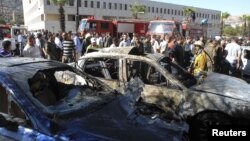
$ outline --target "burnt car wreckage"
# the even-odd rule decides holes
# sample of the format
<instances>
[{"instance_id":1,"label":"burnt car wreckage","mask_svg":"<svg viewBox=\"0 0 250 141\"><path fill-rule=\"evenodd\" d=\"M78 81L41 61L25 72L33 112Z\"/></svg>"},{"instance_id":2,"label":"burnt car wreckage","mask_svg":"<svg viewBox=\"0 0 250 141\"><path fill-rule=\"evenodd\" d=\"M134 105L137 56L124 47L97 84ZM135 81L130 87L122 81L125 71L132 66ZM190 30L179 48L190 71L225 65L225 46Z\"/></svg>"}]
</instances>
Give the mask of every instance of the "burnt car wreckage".
<instances>
[{"instance_id":1,"label":"burnt car wreckage","mask_svg":"<svg viewBox=\"0 0 250 141\"><path fill-rule=\"evenodd\" d=\"M74 68L62 63L42 59L24 58L9 58L7 59L0 59L0 114L9 117L23 127L32 129L43 134L50 136L55 137L59 140L99 140L129 140L133 141L142 140L167 140L171 141L184 140L188 140L187 134L188 130L188 126L185 122L179 123L172 122L164 117L165 112L158 108L149 104L143 102L140 97L140 91L139 87L143 87L143 85L138 79L131 79L131 82L127 84L127 88L124 95L122 95L112 89L105 84L98 80L81 72ZM159 113L163 116L158 117Z\"/></svg>"},{"instance_id":2,"label":"burnt car wreckage","mask_svg":"<svg viewBox=\"0 0 250 141\"><path fill-rule=\"evenodd\" d=\"M216 73L207 73L205 79L201 84L197 84L196 79L184 69L162 54L138 54L139 52L133 47L126 47L128 48L103 49L96 52L92 52L85 55L80 58L77 64L77 68L97 78L110 86L114 89L121 91L127 82L132 78L139 77L145 85L141 94L142 100L146 103L152 104L164 111L170 119L179 119L187 121L190 126L190 137L194 140L199 140L207 138L207 125L228 124L250 124L250 86L244 81L240 79Z\"/></svg>"}]
</instances>

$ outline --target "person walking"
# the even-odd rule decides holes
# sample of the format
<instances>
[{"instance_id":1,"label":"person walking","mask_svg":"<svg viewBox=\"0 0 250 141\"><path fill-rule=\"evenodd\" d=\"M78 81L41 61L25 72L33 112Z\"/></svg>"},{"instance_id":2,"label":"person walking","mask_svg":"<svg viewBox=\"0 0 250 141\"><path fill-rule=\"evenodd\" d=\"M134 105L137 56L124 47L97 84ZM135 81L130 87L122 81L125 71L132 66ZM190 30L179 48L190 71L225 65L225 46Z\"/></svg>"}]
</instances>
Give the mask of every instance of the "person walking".
<instances>
[{"instance_id":1,"label":"person walking","mask_svg":"<svg viewBox=\"0 0 250 141\"><path fill-rule=\"evenodd\" d=\"M240 46L236 43L237 41L237 39L236 38L232 38L231 43L227 44L225 48L225 49L227 52L226 60L230 63L230 69L229 67L230 72L229 70L230 75L235 76L237 76L237 73L240 67L241 51L241 50Z\"/></svg>"}]
</instances>

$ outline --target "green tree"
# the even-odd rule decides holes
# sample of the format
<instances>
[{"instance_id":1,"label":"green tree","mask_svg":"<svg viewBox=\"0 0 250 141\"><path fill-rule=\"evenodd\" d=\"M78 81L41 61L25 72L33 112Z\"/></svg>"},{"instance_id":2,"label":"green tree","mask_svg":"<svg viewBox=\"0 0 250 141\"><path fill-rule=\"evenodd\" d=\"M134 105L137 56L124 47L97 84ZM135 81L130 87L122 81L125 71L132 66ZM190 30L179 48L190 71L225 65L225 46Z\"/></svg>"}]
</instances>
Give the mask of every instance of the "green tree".
<instances>
[{"instance_id":1,"label":"green tree","mask_svg":"<svg viewBox=\"0 0 250 141\"><path fill-rule=\"evenodd\" d=\"M220 36L224 35L223 34L224 24L224 20L228 18L230 15L228 12L222 12L221 15L221 31Z\"/></svg>"},{"instance_id":2,"label":"green tree","mask_svg":"<svg viewBox=\"0 0 250 141\"><path fill-rule=\"evenodd\" d=\"M66 2L69 2L69 0L49 0L54 4L59 6L59 7L58 11L60 15L59 17L60 21L60 27L62 32L65 32L65 17L64 10L63 6L64 6Z\"/></svg>"},{"instance_id":3,"label":"green tree","mask_svg":"<svg viewBox=\"0 0 250 141\"><path fill-rule=\"evenodd\" d=\"M247 25L247 29L248 29L246 33L247 33L248 37L250 34L250 15L247 15L246 17Z\"/></svg>"},{"instance_id":4,"label":"green tree","mask_svg":"<svg viewBox=\"0 0 250 141\"><path fill-rule=\"evenodd\" d=\"M187 21L189 16L190 17L192 13L196 11L194 8L190 7L184 7L183 10L185 16L188 16L186 17Z\"/></svg>"},{"instance_id":5,"label":"green tree","mask_svg":"<svg viewBox=\"0 0 250 141\"><path fill-rule=\"evenodd\" d=\"M145 12L145 7L137 2L135 2L135 3L129 6L129 10L131 11L133 18L138 19L138 14L140 13L144 14Z\"/></svg>"},{"instance_id":6,"label":"green tree","mask_svg":"<svg viewBox=\"0 0 250 141\"><path fill-rule=\"evenodd\" d=\"M1 16L0 19L0 24L6 24L6 22Z\"/></svg>"},{"instance_id":7,"label":"green tree","mask_svg":"<svg viewBox=\"0 0 250 141\"><path fill-rule=\"evenodd\" d=\"M244 16L243 14L240 18L244 23L243 28L244 26L243 30L243 34L241 35L245 36L247 32L246 29L247 31L247 20L248 16L244 14Z\"/></svg>"}]
</instances>

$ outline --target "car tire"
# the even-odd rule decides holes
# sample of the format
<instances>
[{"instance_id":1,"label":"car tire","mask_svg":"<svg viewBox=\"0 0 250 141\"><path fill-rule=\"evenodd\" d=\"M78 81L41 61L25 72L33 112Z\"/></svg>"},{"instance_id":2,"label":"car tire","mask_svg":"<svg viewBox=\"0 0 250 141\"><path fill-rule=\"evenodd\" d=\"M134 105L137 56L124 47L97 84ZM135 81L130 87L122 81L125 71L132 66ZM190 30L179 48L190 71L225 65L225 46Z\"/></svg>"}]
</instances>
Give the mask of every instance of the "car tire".
<instances>
[{"instance_id":1,"label":"car tire","mask_svg":"<svg viewBox=\"0 0 250 141\"><path fill-rule=\"evenodd\" d=\"M189 136L191 141L207 141L209 136L208 134L212 131L209 131L209 127L213 126L224 125L228 125L232 124L232 121L230 117L226 114L219 112L214 111L210 111L208 112L204 112L199 114L195 116L189 124Z\"/></svg>"}]
</instances>

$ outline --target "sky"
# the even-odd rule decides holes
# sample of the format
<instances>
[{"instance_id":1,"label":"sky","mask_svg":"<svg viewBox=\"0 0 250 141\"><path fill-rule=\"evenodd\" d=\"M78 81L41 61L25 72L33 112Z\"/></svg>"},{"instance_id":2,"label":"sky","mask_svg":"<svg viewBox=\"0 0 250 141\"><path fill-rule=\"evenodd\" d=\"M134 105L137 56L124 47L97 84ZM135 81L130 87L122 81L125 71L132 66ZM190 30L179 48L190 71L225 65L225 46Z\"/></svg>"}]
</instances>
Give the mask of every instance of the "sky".
<instances>
[{"instance_id":1,"label":"sky","mask_svg":"<svg viewBox=\"0 0 250 141\"><path fill-rule=\"evenodd\" d=\"M184 5L197 7L202 8L210 9L214 10L218 10L223 12L227 12L234 16L240 16L244 14L249 14L250 16L250 0L154 0L152 1L157 1L169 3Z\"/></svg>"}]
</instances>

